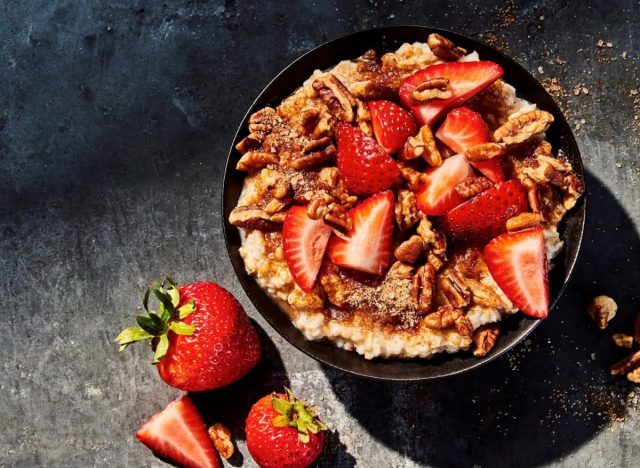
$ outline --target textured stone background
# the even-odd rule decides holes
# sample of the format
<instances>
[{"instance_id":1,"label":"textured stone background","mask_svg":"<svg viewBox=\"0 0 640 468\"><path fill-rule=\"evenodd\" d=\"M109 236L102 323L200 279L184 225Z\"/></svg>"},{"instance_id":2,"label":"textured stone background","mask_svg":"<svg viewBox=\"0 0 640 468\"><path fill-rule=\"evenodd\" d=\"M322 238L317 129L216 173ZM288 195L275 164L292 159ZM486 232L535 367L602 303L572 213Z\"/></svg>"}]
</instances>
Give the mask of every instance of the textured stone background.
<instances>
[{"instance_id":1,"label":"textured stone background","mask_svg":"<svg viewBox=\"0 0 640 468\"><path fill-rule=\"evenodd\" d=\"M129 321L147 282L169 271L179 280L213 279L233 291L262 328L267 356L251 378L232 387L197 397L210 419L225 421L240 438L243 418L252 400L286 383L317 404L333 431L319 466L637 466L640 452L637 388L624 380L613 381L606 372L610 363L625 354L611 345L610 334L630 329L637 303L640 202L638 154L640 109L639 2L490 1L472 9L459 0L385 2L360 0L334 2L110 1L101 2L0 0L0 329L3 335L0 345L0 463L4 466L135 466L163 465L131 436L140 423L179 393L162 384L143 345L118 355L111 339ZM588 170L589 218L582 254L569 288L552 315L529 339L503 358L467 375L423 384L395 384L364 381L319 365L276 337L242 293L224 249L219 211L220 181L228 144L246 108L266 83L291 60L321 42L342 34L373 26L410 23L446 27L486 41L507 52L545 82L569 116ZM597 293L611 294L620 303L619 315L606 332L598 331L585 314L586 299ZM252 465L242 442L234 464Z\"/></svg>"}]
</instances>

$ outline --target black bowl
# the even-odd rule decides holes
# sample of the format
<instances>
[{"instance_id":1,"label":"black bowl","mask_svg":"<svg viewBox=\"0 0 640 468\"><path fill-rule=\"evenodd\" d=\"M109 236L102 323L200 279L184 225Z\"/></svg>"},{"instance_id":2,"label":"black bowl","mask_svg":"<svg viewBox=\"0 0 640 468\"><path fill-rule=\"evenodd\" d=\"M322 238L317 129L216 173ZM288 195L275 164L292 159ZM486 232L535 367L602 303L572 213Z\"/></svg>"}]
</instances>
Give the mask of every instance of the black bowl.
<instances>
[{"instance_id":1,"label":"black bowl","mask_svg":"<svg viewBox=\"0 0 640 468\"><path fill-rule=\"evenodd\" d=\"M248 117L263 106L275 106L297 88L317 69L328 69L344 59L354 59L371 48L381 53L397 49L404 42L425 41L430 33L438 32L469 51L477 50L482 60L496 61L504 70L504 80L515 86L519 95L554 115L555 121L546 135L556 151L560 149L572 164L578 176L584 183L584 170L580 154L571 130L557 105L541 84L516 62L493 48L468 37L442 29L419 26L392 26L371 29L347 35L327 42L306 53L288 66L263 90L247 112L240 125L230 149L224 176L222 206L226 244L235 271L244 289L256 308L278 333L303 352L320 362L360 376L393 380L423 380L457 374L480 366L501 355L526 337L540 322L519 313L504 320L503 333L492 351L487 357L479 359L466 352L449 355L440 355L430 359L401 360L397 359L381 359L367 360L356 352L339 349L328 342L308 341L292 324L287 316L267 295L247 273L238 250L241 245L238 229L228 223L228 216L237 203L243 183L244 174L234 169L239 156L234 146L248 133ZM560 256L555 259L555 267L550 274L551 309L555 306L568 281L577 258L583 234L586 204L584 195L576 207L569 213L559 230L566 246Z\"/></svg>"}]
</instances>

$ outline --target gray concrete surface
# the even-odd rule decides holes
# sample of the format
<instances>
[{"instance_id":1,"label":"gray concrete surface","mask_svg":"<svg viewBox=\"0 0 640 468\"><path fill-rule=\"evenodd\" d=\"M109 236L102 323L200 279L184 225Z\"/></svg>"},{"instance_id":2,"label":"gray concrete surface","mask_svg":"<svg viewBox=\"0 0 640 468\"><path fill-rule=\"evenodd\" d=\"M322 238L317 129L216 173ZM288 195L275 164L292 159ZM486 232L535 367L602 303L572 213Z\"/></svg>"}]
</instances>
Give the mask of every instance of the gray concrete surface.
<instances>
[{"instance_id":1,"label":"gray concrete surface","mask_svg":"<svg viewBox=\"0 0 640 468\"><path fill-rule=\"evenodd\" d=\"M472 8L465 1L395 2L357 0L333 2L111 1L97 2L0 0L0 331L0 465L5 466L159 466L164 465L132 437L138 425L179 393L161 383L143 346L118 355L112 340L138 306L146 283L167 271L179 280L213 279L234 292L263 331L267 357L248 381L197 398L210 420L225 421L239 438L240 454L232 463L253 466L242 440L242 420L252 400L288 382L299 393L315 403L333 431L319 467L481 466L638 466L640 456L637 386L608 376L607 367L625 353L611 345L612 332L629 330L638 304L640 199L638 151L640 116L639 2L489 1ZM246 108L271 77L298 55L329 38L371 26L410 23L445 27L482 39L504 50L546 83L563 107L573 125L589 174L589 218L583 251L570 286L551 317L523 343L505 357L467 375L424 384L397 384L364 381L319 365L276 337L242 293L224 250L219 205L221 175L228 145ZM598 331L585 314L586 300L596 293L611 294L621 309L608 331Z\"/></svg>"}]
</instances>

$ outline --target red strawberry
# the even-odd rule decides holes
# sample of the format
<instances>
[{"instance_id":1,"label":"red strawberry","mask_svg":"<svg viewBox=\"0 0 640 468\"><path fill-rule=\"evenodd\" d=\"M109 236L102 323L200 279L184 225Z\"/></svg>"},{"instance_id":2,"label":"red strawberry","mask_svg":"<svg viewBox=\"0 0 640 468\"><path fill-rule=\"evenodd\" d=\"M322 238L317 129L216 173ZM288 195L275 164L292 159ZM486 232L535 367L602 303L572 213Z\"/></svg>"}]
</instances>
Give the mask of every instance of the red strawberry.
<instances>
[{"instance_id":1,"label":"red strawberry","mask_svg":"<svg viewBox=\"0 0 640 468\"><path fill-rule=\"evenodd\" d=\"M249 452L259 466L263 468L304 468L312 464L322 452L324 445L324 432L327 428L325 424L317 418L312 408L307 407L305 403L295 398L287 388L285 394L274 394L263 397L252 406L246 421L246 441Z\"/></svg>"},{"instance_id":2,"label":"red strawberry","mask_svg":"<svg viewBox=\"0 0 640 468\"><path fill-rule=\"evenodd\" d=\"M395 162L374 139L365 135L360 129L343 122L337 124L336 133L338 148L338 158L337 165L346 187L350 192L360 195L372 195L390 187L400 175L399 168Z\"/></svg>"},{"instance_id":3,"label":"red strawberry","mask_svg":"<svg viewBox=\"0 0 640 468\"><path fill-rule=\"evenodd\" d=\"M395 103L388 101L370 101L368 104L371 116L374 134L379 145L388 153L395 153L402 149L408 137L415 135L417 131L416 124L412 116L406 111Z\"/></svg>"},{"instance_id":4,"label":"red strawberry","mask_svg":"<svg viewBox=\"0 0 640 468\"><path fill-rule=\"evenodd\" d=\"M446 111L462 104L481 91L502 76L503 70L498 64L486 61L477 61L473 62L450 62L430 66L418 71L405 80L399 88L400 99L412 112L419 123L432 125L442 117ZM445 99L435 99L421 103L414 101L411 95L417 85L431 79L440 77L450 80L448 84L452 94L451 98Z\"/></svg>"},{"instance_id":5,"label":"red strawberry","mask_svg":"<svg viewBox=\"0 0 640 468\"><path fill-rule=\"evenodd\" d=\"M184 396L170 403L165 409L151 417L136 433L137 438L157 455L173 463L189 468L216 468L220 466L213 444L207 432L206 426L190 397Z\"/></svg>"},{"instance_id":6,"label":"red strawberry","mask_svg":"<svg viewBox=\"0 0 640 468\"><path fill-rule=\"evenodd\" d=\"M461 107L451 111L441 125L436 133L436 137L452 149L458 153L463 153L468 148L475 145L491 142L493 141L493 136L488 126L479 114L466 107ZM471 163L473 166L496 184L505 180L504 175L499 158Z\"/></svg>"},{"instance_id":7,"label":"red strawberry","mask_svg":"<svg viewBox=\"0 0 640 468\"><path fill-rule=\"evenodd\" d=\"M417 205L420 210L429 215L441 215L464 201L455 190L456 185L472 174L471 166L463 155L459 154L444 160L443 164L437 167L424 170L427 175L427 180L417 193Z\"/></svg>"},{"instance_id":8,"label":"red strawberry","mask_svg":"<svg viewBox=\"0 0 640 468\"><path fill-rule=\"evenodd\" d=\"M528 205L526 191L518 180L513 179L482 192L451 210L446 215L441 221L441 227L452 240L476 242L481 243L487 242L506 230L506 220L528 209Z\"/></svg>"},{"instance_id":9,"label":"red strawberry","mask_svg":"<svg viewBox=\"0 0 640 468\"><path fill-rule=\"evenodd\" d=\"M306 292L310 292L313 288L332 230L322 219L313 220L308 217L306 207L300 206L294 206L287 212L282 231L284 255L291 274L298 285Z\"/></svg>"},{"instance_id":10,"label":"red strawberry","mask_svg":"<svg viewBox=\"0 0 640 468\"><path fill-rule=\"evenodd\" d=\"M509 233L505 233L494 239L485 247L484 254L490 273L498 285L512 302L524 313L529 316L539 318L546 318L548 314L549 304L548 271L544 237L542 228L537 227Z\"/></svg>"},{"instance_id":11,"label":"red strawberry","mask_svg":"<svg viewBox=\"0 0 640 468\"><path fill-rule=\"evenodd\" d=\"M162 379L171 386L186 391L199 391L215 389L237 381L249 372L260 359L261 349L257 334L241 305L227 290L211 282L195 282L178 287L168 276L163 283L153 283L146 292L143 304L149 315L136 316L137 325L124 330L115 340L120 346L120 352L133 342L151 339L155 347L154 362ZM148 298L151 292L160 300L160 308L158 312L149 311Z\"/></svg>"},{"instance_id":12,"label":"red strawberry","mask_svg":"<svg viewBox=\"0 0 640 468\"><path fill-rule=\"evenodd\" d=\"M387 191L368 198L349 212L352 218L352 228L348 235L349 241L336 236L331 238L328 249L329 255L334 264L343 267L378 275L382 274L387 268L391 259L394 222L394 197L393 192Z\"/></svg>"}]
</instances>

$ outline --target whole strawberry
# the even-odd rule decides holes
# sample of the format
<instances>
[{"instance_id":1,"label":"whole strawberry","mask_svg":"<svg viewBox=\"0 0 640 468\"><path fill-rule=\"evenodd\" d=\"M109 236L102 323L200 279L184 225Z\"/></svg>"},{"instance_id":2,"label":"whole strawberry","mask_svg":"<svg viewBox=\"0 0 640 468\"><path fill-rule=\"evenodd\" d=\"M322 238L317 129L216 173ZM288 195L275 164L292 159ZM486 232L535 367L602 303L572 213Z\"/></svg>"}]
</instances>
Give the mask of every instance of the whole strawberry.
<instances>
[{"instance_id":1,"label":"whole strawberry","mask_svg":"<svg viewBox=\"0 0 640 468\"><path fill-rule=\"evenodd\" d=\"M138 325L123 330L115 340L120 346L120 352L133 342L151 339L155 349L154 362L161 377L167 384L184 391L203 391L222 387L237 381L248 373L260 359L261 351L259 340L255 330L239 302L225 289L211 282L197 282L179 286L167 276L163 283L152 283L144 296L143 305L148 314L135 317ZM160 302L159 312L149 311L148 302L151 292Z\"/></svg>"},{"instance_id":2,"label":"whole strawberry","mask_svg":"<svg viewBox=\"0 0 640 468\"><path fill-rule=\"evenodd\" d=\"M286 394L272 394L264 397L254 404L246 420L246 436L247 448L258 465L263 468L305 468L315 461L322 451L324 446L324 432L327 428L325 424L318 419L313 408L306 406L304 402L294 397L290 390L285 388Z\"/></svg>"}]
</instances>

